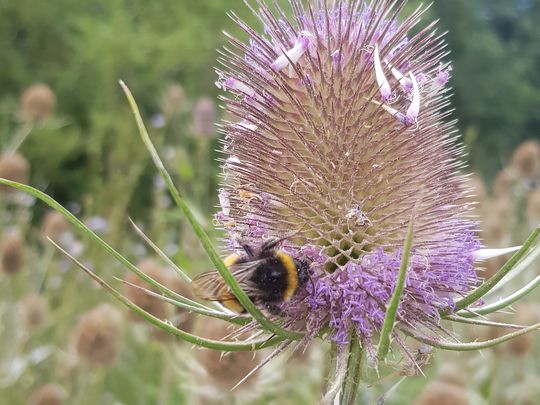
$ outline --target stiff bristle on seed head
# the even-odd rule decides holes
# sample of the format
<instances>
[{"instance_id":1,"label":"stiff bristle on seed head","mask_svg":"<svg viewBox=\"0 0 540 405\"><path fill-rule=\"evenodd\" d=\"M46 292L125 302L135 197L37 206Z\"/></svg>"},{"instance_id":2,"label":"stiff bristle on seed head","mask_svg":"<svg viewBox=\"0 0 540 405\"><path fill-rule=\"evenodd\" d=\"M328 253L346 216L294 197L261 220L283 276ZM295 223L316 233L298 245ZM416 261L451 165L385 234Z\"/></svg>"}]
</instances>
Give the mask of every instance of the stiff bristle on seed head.
<instances>
[{"instance_id":1,"label":"stiff bristle on seed head","mask_svg":"<svg viewBox=\"0 0 540 405\"><path fill-rule=\"evenodd\" d=\"M480 245L474 236L476 226L469 218L470 205L463 202L470 189L460 172L462 147L457 143L454 122L449 120L448 81L451 69L445 59L445 43L432 25L417 28L422 9L408 16L401 13L406 1L310 1L289 0L288 11L260 0L252 10L263 26L258 32L233 15L234 19L249 37L246 42L229 36L230 44L224 49L216 85L226 92L223 98L226 110L237 118L232 122L223 122L224 143L223 187L220 193L221 211L215 217L228 233L231 248L241 243L260 244L264 237L291 235L281 246L295 257L311 260L311 282L288 306L290 317L305 317L307 331L314 334L328 324L334 341L346 344L352 327L361 339L369 340L380 328L397 278L405 236L414 211L415 219L413 250L398 319L410 326L438 323L438 308L452 306L456 297L469 291L476 282L471 253Z\"/></svg>"}]
</instances>

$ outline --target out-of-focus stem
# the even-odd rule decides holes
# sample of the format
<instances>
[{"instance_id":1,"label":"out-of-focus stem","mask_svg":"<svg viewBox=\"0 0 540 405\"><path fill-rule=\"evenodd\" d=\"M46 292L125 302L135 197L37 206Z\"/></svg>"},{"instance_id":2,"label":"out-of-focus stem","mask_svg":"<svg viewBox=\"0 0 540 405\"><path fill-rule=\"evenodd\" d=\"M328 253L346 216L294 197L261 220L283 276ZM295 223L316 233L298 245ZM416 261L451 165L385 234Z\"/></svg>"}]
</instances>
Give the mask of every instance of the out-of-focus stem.
<instances>
[{"instance_id":1,"label":"out-of-focus stem","mask_svg":"<svg viewBox=\"0 0 540 405\"><path fill-rule=\"evenodd\" d=\"M348 363L347 364L347 369L340 392L339 405L354 405L358 404L357 400L359 387L361 378L361 367L363 352L363 348L359 340L358 340L353 333L351 340Z\"/></svg>"}]
</instances>

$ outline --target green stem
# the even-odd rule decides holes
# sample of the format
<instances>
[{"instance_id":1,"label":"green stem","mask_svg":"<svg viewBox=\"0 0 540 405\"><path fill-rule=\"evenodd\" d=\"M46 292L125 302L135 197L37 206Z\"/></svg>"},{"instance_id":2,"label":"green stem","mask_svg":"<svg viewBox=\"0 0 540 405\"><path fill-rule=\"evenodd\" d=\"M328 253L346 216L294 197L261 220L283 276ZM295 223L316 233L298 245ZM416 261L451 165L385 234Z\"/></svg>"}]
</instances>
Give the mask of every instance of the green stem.
<instances>
[{"instance_id":1,"label":"green stem","mask_svg":"<svg viewBox=\"0 0 540 405\"><path fill-rule=\"evenodd\" d=\"M347 369L341 390L339 405L353 405L357 404L358 393L361 377L362 366L363 348L360 342L352 332L350 346L349 357L347 365Z\"/></svg>"}]
</instances>

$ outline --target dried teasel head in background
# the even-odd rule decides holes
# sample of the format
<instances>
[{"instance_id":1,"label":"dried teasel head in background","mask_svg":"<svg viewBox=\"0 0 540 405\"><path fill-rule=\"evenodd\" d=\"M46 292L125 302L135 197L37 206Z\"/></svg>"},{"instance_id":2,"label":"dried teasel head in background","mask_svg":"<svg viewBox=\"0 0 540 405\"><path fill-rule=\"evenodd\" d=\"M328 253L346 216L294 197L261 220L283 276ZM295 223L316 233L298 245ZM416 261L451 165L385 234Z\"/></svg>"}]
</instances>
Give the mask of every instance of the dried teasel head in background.
<instances>
[{"instance_id":1,"label":"dried teasel head in background","mask_svg":"<svg viewBox=\"0 0 540 405\"><path fill-rule=\"evenodd\" d=\"M536 188L528 195L527 202L527 210L526 208L527 218L532 226L536 226L540 221L540 188Z\"/></svg>"},{"instance_id":2,"label":"dried teasel head in background","mask_svg":"<svg viewBox=\"0 0 540 405\"><path fill-rule=\"evenodd\" d=\"M0 177L9 180L21 183L27 183L28 179L30 167L26 158L19 154L0 154ZM0 192L13 192L14 189L0 184Z\"/></svg>"},{"instance_id":3,"label":"dried teasel head in background","mask_svg":"<svg viewBox=\"0 0 540 405\"><path fill-rule=\"evenodd\" d=\"M536 141L532 140L528 140L519 145L514 152L512 156L512 166L521 177L527 178L537 174L540 167L540 144Z\"/></svg>"},{"instance_id":4,"label":"dried teasel head in background","mask_svg":"<svg viewBox=\"0 0 540 405\"><path fill-rule=\"evenodd\" d=\"M19 272L22 270L24 263L24 241L18 231L10 230L12 231L7 231L1 236L0 243L0 270L6 274L14 274Z\"/></svg>"},{"instance_id":5,"label":"dried teasel head in background","mask_svg":"<svg viewBox=\"0 0 540 405\"><path fill-rule=\"evenodd\" d=\"M108 304L100 304L82 315L71 335L71 345L80 358L91 365L108 365L114 363L120 352L122 326L123 320L121 312L116 308Z\"/></svg>"},{"instance_id":6,"label":"dried teasel head in background","mask_svg":"<svg viewBox=\"0 0 540 405\"><path fill-rule=\"evenodd\" d=\"M467 398L467 393L465 389L456 385L437 380L434 380L428 384L414 402L415 405L472 405Z\"/></svg>"},{"instance_id":7,"label":"dried teasel head in background","mask_svg":"<svg viewBox=\"0 0 540 405\"><path fill-rule=\"evenodd\" d=\"M28 401L27 405L62 405L66 403L67 397L67 393L65 389L58 384L52 383L48 383L37 388L33 390Z\"/></svg>"},{"instance_id":8,"label":"dried teasel head in background","mask_svg":"<svg viewBox=\"0 0 540 405\"><path fill-rule=\"evenodd\" d=\"M56 96L49 86L42 84L33 84L24 90L21 96L20 105L20 112L21 116L24 121L33 123L43 121L50 118L54 115L56 107Z\"/></svg>"},{"instance_id":9,"label":"dried teasel head in background","mask_svg":"<svg viewBox=\"0 0 540 405\"><path fill-rule=\"evenodd\" d=\"M193 125L192 130L194 135L205 137L212 137L216 135L216 123L217 115L215 102L211 98L205 97L201 97L196 102L193 108L192 118L193 120Z\"/></svg>"},{"instance_id":10,"label":"dried teasel head in background","mask_svg":"<svg viewBox=\"0 0 540 405\"><path fill-rule=\"evenodd\" d=\"M51 210L46 213L43 218L41 224L41 237L45 242L49 238L56 242L60 241L62 237L65 233L69 231L70 225L63 215L56 211Z\"/></svg>"},{"instance_id":11,"label":"dried teasel head in background","mask_svg":"<svg viewBox=\"0 0 540 405\"><path fill-rule=\"evenodd\" d=\"M493 186L493 189L495 197L505 197L512 196L514 187L517 181L517 179L513 176L511 168L504 168L496 175Z\"/></svg>"},{"instance_id":12,"label":"dried teasel head in background","mask_svg":"<svg viewBox=\"0 0 540 405\"><path fill-rule=\"evenodd\" d=\"M217 388L219 392L226 392L232 388L260 363L261 358L257 353L247 352L242 352L226 353L214 350L202 349L198 349L195 355L196 359L206 372L206 376L210 385ZM240 339L246 335L234 336L237 329L228 323L221 320L212 318L198 323L197 328L203 337L216 340L231 340L235 337ZM254 373L238 388L242 390L249 390L257 380L258 373ZM213 391L209 387L208 391Z\"/></svg>"},{"instance_id":13,"label":"dried teasel head in background","mask_svg":"<svg viewBox=\"0 0 540 405\"><path fill-rule=\"evenodd\" d=\"M21 323L27 331L31 332L41 328L46 324L48 316L48 304L47 300L44 296L36 294L32 294L25 297L19 304L19 314Z\"/></svg>"},{"instance_id":14,"label":"dried teasel head in background","mask_svg":"<svg viewBox=\"0 0 540 405\"><path fill-rule=\"evenodd\" d=\"M165 89L164 93L162 97L162 102L161 107L164 115L169 118L178 115L183 111L185 100L185 91L182 85L178 83L170 83Z\"/></svg>"}]
</instances>

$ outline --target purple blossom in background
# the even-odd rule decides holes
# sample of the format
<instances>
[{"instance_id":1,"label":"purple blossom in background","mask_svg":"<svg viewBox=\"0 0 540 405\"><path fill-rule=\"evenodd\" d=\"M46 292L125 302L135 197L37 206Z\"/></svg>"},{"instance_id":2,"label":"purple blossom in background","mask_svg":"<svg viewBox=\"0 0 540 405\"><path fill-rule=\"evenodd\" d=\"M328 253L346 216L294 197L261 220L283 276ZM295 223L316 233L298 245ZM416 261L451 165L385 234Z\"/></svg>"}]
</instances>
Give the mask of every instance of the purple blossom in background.
<instances>
[{"instance_id":1,"label":"purple blossom in background","mask_svg":"<svg viewBox=\"0 0 540 405\"><path fill-rule=\"evenodd\" d=\"M349 343L351 329L368 346L383 324L385 310L396 283L407 228L416 206L414 242L404 291L398 313L398 324L439 332L439 309L453 306L455 301L477 285L472 253L481 247L475 235L476 224L468 219L469 207L462 201L469 191L460 172L462 148L456 141L455 121L449 121L448 81L451 68L442 60L446 56L445 43L430 25L409 37L410 30L419 22L422 11L397 17L405 2L375 1L314 1L304 4L297 0L289 0L294 17L288 18L282 9L270 10L261 1L253 11L262 23L262 35L234 17L250 38L245 43L230 36L230 45L224 50L217 85L229 94L223 98L227 110L238 119L224 124L224 180L220 200L223 210L215 216L229 235L229 247L239 240L258 246L264 238L294 234L281 247L295 257L311 260L311 281L284 307L286 325L302 322L311 338L329 325L328 338L340 344Z\"/></svg>"}]
</instances>

